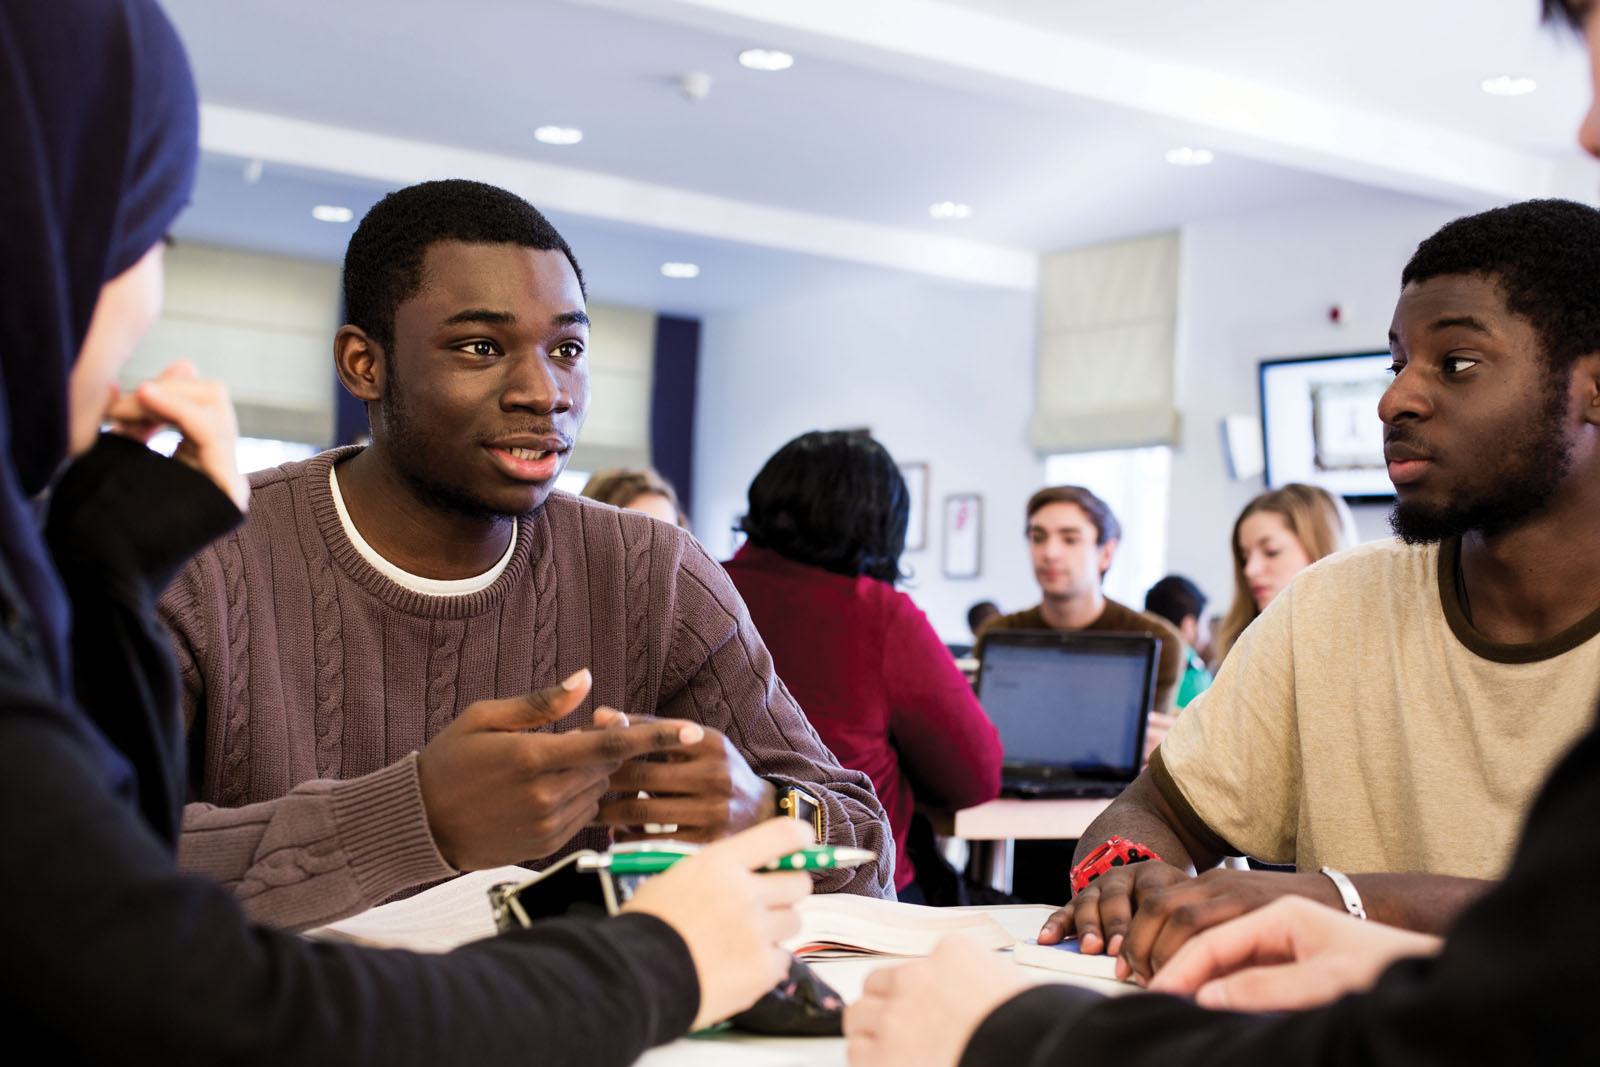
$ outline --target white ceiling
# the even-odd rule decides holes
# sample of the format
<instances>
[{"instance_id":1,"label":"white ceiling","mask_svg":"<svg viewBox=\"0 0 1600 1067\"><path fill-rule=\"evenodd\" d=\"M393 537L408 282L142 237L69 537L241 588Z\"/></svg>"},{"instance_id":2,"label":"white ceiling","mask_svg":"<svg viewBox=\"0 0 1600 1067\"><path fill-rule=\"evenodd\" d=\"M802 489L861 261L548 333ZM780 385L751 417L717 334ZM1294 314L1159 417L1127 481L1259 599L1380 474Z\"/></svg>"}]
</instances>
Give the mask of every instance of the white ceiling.
<instances>
[{"instance_id":1,"label":"white ceiling","mask_svg":"<svg viewBox=\"0 0 1600 1067\"><path fill-rule=\"evenodd\" d=\"M546 210L576 248L596 297L695 314L771 299L786 290L888 270L912 270L962 283L1028 288L1036 252L1273 208L1383 196L1424 196L1472 206L1528 195L1592 195L1597 175L1571 142L1587 85L1581 50L1537 26L1535 0L1344 0L1338 6L1289 0L1059 0L452 0L164 0L192 52L206 109L201 137L207 153L194 206L176 230L180 237L337 260L351 227L311 221L310 204L336 202L363 211L386 189L427 176L466 175L507 184ZM764 75L737 66L736 52L752 45L782 46L798 57L792 71ZM1532 74L1540 91L1513 101L1485 96L1477 82L1497 73ZM1178 143L1214 146L1218 162L1207 168L1172 168L1161 154ZM534 142L532 128L549 122L583 128L583 143L559 149ZM712 75L710 97L695 104L678 92L677 78L694 69ZM700 261L704 272L692 283L662 279L656 268L666 258ZM926 205L947 198L972 204L971 219L931 221ZM246 158L266 160L259 182L244 181Z\"/></svg>"}]
</instances>

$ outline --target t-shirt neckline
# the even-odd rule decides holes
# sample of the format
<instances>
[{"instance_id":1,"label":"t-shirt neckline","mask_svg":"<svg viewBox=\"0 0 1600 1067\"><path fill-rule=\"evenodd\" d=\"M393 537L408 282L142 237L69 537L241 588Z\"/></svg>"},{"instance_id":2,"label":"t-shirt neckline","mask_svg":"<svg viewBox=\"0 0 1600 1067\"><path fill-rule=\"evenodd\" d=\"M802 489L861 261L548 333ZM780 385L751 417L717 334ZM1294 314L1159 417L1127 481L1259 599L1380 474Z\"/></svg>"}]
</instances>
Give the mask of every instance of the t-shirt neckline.
<instances>
[{"instance_id":1,"label":"t-shirt neckline","mask_svg":"<svg viewBox=\"0 0 1600 1067\"><path fill-rule=\"evenodd\" d=\"M1600 633L1600 607L1567 629L1542 640L1519 644L1510 644L1493 641L1472 626L1461 603L1456 584L1456 577L1462 543L1459 537L1453 537L1441 542L1438 554L1437 580L1442 609L1453 635L1470 651L1482 658L1501 663L1534 663L1554 658L1582 645Z\"/></svg>"}]
</instances>

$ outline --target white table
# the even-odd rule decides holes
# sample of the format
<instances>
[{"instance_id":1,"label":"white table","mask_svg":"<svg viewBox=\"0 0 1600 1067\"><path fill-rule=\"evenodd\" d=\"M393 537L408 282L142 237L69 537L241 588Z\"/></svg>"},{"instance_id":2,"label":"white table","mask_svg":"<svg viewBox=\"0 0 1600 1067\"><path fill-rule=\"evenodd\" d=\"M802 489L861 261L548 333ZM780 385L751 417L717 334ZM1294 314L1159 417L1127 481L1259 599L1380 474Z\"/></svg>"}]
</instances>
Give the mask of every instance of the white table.
<instances>
[{"instance_id":1,"label":"white table","mask_svg":"<svg viewBox=\"0 0 1600 1067\"><path fill-rule=\"evenodd\" d=\"M637 1062L636 1067L828 1067L847 1067L845 1044L843 1038L776 1038L745 1034L721 1033L699 1038L683 1038L648 1053ZM866 976L879 968L908 962L898 958L869 957L815 961L811 966L850 1003L859 998ZM978 909L991 915L1020 940L1033 937L1053 909L1044 906L1027 905ZM1020 967L1032 980L1076 985L1112 996L1136 991L1136 987L1127 984L1082 977L1031 967Z\"/></svg>"},{"instance_id":2,"label":"white table","mask_svg":"<svg viewBox=\"0 0 1600 1067\"><path fill-rule=\"evenodd\" d=\"M1030 799L1003 798L956 812L953 821L953 835L973 843L973 866L995 889L1011 892L1015 840L1067 840L1080 838L1091 822L1111 804L1111 798L1053 799Z\"/></svg>"}]
</instances>

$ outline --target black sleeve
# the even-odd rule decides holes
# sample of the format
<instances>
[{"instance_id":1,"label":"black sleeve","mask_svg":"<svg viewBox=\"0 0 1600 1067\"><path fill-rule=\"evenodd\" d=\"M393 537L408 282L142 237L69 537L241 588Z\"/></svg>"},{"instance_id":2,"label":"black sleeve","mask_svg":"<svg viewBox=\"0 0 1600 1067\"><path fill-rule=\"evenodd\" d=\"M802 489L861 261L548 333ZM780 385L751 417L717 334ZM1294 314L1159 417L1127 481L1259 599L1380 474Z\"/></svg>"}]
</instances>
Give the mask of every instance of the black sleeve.
<instances>
[{"instance_id":1,"label":"black sleeve","mask_svg":"<svg viewBox=\"0 0 1600 1067\"><path fill-rule=\"evenodd\" d=\"M170 847L175 849L188 784L179 696L167 635L155 615L156 600L184 562L205 544L237 525L242 516L231 500L206 476L124 437L104 433L93 447L69 466L52 491L46 521L46 538L72 608L71 653L77 702L115 748L136 768L136 792L141 816Z\"/></svg>"},{"instance_id":2,"label":"black sleeve","mask_svg":"<svg viewBox=\"0 0 1600 1067\"><path fill-rule=\"evenodd\" d=\"M984 1021L965 1050L960 1067L1032 1067L1113 1061L1120 1067L1161 1064L1491 1065L1585 1058L1600 1048L1600 1017L1592 1008L1600 928L1595 892L1600 872L1600 733L1591 731L1557 768L1532 812L1506 880L1461 917L1439 957L1400 961L1387 970L1373 989L1314 1011L1270 1016L1208 1012L1181 998L1139 994L1108 1000L1072 987L1050 986L1031 989L1001 1006Z\"/></svg>"},{"instance_id":3,"label":"black sleeve","mask_svg":"<svg viewBox=\"0 0 1600 1067\"><path fill-rule=\"evenodd\" d=\"M649 1047L685 1032L697 1008L699 990L687 948L669 926L647 915L592 922L562 920L437 956L311 942L247 923L232 898L207 878L177 875L167 851L126 806L104 791L80 726L58 709L30 705L7 683L0 708L0 848L9 859L0 887L0 943L6 947L0 987L9 1043L48 1051L52 1061L264 1064L427 1065L525 1062L543 1065L625 1065Z\"/></svg>"}]
</instances>

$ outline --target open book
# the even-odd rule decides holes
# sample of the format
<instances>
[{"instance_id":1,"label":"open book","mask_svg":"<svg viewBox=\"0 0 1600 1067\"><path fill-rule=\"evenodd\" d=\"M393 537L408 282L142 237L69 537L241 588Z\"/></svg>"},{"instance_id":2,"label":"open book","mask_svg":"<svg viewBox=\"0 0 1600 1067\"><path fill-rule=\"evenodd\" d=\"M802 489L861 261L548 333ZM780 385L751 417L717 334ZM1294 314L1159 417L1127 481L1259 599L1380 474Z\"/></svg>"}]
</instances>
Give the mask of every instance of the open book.
<instances>
[{"instance_id":1,"label":"open book","mask_svg":"<svg viewBox=\"0 0 1600 1067\"><path fill-rule=\"evenodd\" d=\"M949 934L963 934L986 948L997 949L1011 946L1017 939L992 917L979 911L944 909L845 894L806 897L796 906L801 918L801 931L782 946L805 959L861 954L929 956L939 941Z\"/></svg>"},{"instance_id":2,"label":"open book","mask_svg":"<svg viewBox=\"0 0 1600 1067\"><path fill-rule=\"evenodd\" d=\"M497 934L488 894L489 887L504 882L525 883L534 873L520 866L508 866L467 873L404 899L375 907L355 916L306 932L310 937L426 952L445 952L465 943Z\"/></svg>"}]
</instances>

